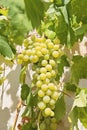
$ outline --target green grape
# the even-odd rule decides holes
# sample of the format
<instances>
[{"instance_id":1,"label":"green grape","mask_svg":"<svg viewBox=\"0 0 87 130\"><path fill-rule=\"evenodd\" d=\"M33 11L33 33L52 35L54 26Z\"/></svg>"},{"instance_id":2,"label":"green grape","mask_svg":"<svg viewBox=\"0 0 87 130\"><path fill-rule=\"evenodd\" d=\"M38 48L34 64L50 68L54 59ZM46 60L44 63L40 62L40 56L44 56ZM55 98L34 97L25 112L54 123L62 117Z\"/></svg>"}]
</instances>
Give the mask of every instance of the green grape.
<instances>
[{"instance_id":1,"label":"green grape","mask_svg":"<svg viewBox=\"0 0 87 130\"><path fill-rule=\"evenodd\" d=\"M46 125L43 121L40 125L40 130L46 130Z\"/></svg>"},{"instance_id":2,"label":"green grape","mask_svg":"<svg viewBox=\"0 0 87 130\"><path fill-rule=\"evenodd\" d=\"M51 99L49 103L49 104L53 106L54 104L55 106L56 101L53 99Z\"/></svg>"},{"instance_id":3,"label":"green grape","mask_svg":"<svg viewBox=\"0 0 87 130\"><path fill-rule=\"evenodd\" d=\"M54 67L56 64L57 63L53 60L49 60L49 64Z\"/></svg>"},{"instance_id":4,"label":"green grape","mask_svg":"<svg viewBox=\"0 0 87 130\"><path fill-rule=\"evenodd\" d=\"M21 59L17 59L17 63L20 64L24 63L23 62L23 60Z\"/></svg>"},{"instance_id":5,"label":"green grape","mask_svg":"<svg viewBox=\"0 0 87 130\"><path fill-rule=\"evenodd\" d=\"M50 126L51 121L49 117L48 116L45 120L46 125Z\"/></svg>"},{"instance_id":6,"label":"green grape","mask_svg":"<svg viewBox=\"0 0 87 130\"><path fill-rule=\"evenodd\" d=\"M51 117L55 116L54 115L54 112L52 110L51 112Z\"/></svg>"},{"instance_id":7,"label":"green grape","mask_svg":"<svg viewBox=\"0 0 87 130\"><path fill-rule=\"evenodd\" d=\"M54 46L55 45L51 42L50 42L47 44L49 49L52 49Z\"/></svg>"},{"instance_id":8,"label":"green grape","mask_svg":"<svg viewBox=\"0 0 87 130\"><path fill-rule=\"evenodd\" d=\"M59 96L59 93L55 91L54 91L52 95L50 96L55 100L57 100Z\"/></svg>"},{"instance_id":9,"label":"green grape","mask_svg":"<svg viewBox=\"0 0 87 130\"><path fill-rule=\"evenodd\" d=\"M49 56L50 58L49 54L45 54L47 55L44 55L44 60L49 60Z\"/></svg>"},{"instance_id":10,"label":"green grape","mask_svg":"<svg viewBox=\"0 0 87 130\"><path fill-rule=\"evenodd\" d=\"M44 82L45 84L49 84L50 82L50 81L47 77Z\"/></svg>"},{"instance_id":11,"label":"green grape","mask_svg":"<svg viewBox=\"0 0 87 130\"><path fill-rule=\"evenodd\" d=\"M38 103L38 106L40 110L44 110L46 106L44 102L42 101Z\"/></svg>"},{"instance_id":12,"label":"green grape","mask_svg":"<svg viewBox=\"0 0 87 130\"><path fill-rule=\"evenodd\" d=\"M44 97L45 94L44 91L40 90L38 92L38 96L40 97Z\"/></svg>"},{"instance_id":13,"label":"green grape","mask_svg":"<svg viewBox=\"0 0 87 130\"><path fill-rule=\"evenodd\" d=\"M60 44L60 40L57 38L56 38L53 40L54 44Z\"/></svg>"},{"instance_id":14,"label":"green grape","mask_svg":"<svg viewBox=\"0 0 87 130\"><path fill-rule=\"evenodd\" d=\"M52 55L54 58L58 58L59 56L59 55L58 51L53 51Z\"/></svg>"},{"instance_id":15,"label":"green grape","mask_svg":"<svg viewBox=\"0 0 87 130\"><path fill-rule=\"evenodd\" d=\"M29 48L27 51L26 49L26 55L31 56L32 52Z\"/></svg>"},{"instance_id":16,"label":"green grape","mask_svg":"<svg viewBox=\"0 0 87 130\"><path fill-rule=\"evenodd\" d=\"M50 97L46 95L46 96L43 97L43 102L45 103L49 103L50 99Z\"/></svg>"},{"instance_id":17,"label":"green grape","mask_svg":"<svg viewBox=\"0 0 87 130\"><path fill-rule=\"evenodd\" d=\"M32 61L33 63L37 63L39 59L37 55L34 55Z\"/></svg>"},{"instance_id":18,"label":"green grape","mask_svg":"<svg viewBox=\"0 0 87 130\"><path fill-rule=\"evenodd\" d=\"M60 50L59 49L59 43L58 45L54 45L53 49L56 51Z\"/></svg>"},{"instance_id":19,"label":"green grape","mask_svg":"<svg viewBox=\"0 0 87 130\"><path fill-rule=\"evenodd\" d=\"M47 60L42 60L42 61L41 65L44 66L46 66L48 64Z\"/></svg>"},{"instance_id":20,"label":"green grape","mask_svg":"<svg viewBox=\"0 0 87 130\"><path fill-rule=\"evenodd\" d=\"M49 51L45 48L42 48L41 51L43 55L47 54L48 52Z\"/></svg>"},{"instance_id":21,"label":"green grape","mask_svg":"<svg viewBox=\"0 0 87 130\"><path fill-rule=\"evenodd\" d=\"M47 91L48 87L46 84L43 84L41 87L42 92L43 91Z\"/></svg>"},{"instance_id":22,"label":"green grape","mask_svg":"<svg viewBox=\"0 0 87 130\"><path fill-rule=\"evenodd\" d=\"M40 69L40 73L46 73L47 71L45 67L43 67Z\"/></svg>"},{"instance_id":23,"label":"green grape","mask_svg":"<svg viewBox=\"0 0 87 130\"><path fill-rule=\"evenodd\" d=\"M42 56L42 52L41 51L37 51L36 54L39 58L40 57Z\"/></svg>"},{"instance_id":24,"label":"green grape","mask_svg":"<svg viewBox=\"0 0 87 130\"><path fill-rule=\"evenodd\" d=\"M51 71L52 70L52 66L49 64L47 64L46 67L47 71Z\"/></svg>"},{"instance_id":25,"label":"green grape","mask_svg":"<svg viewBox=\"0 0 87 130\"><path fill-rule=\"evenodd\" d=\"M35 50L38 51L42 52L41 51L41 47L38 45L37 47L37 45L38 43L34 45L36 45Z\"/></svg>"},{"instance_id":26,"label":"green grape","mask_svg":"<svg viewBox=\"0 0 87 130\"><path fill-rule=\"evenodd\" d=\"M51 96L52 94L52 92L49 88L46 92L46 95Z\"/></svg>"},{"instance_id":27,"label":"green grape","mask_svg":"<svg viewBox=\"0 0 87 130\"><path fill-rule=\"evenodd\" d=\"M18 55L18 59L23 59L24 55L22 53Z\"/></svg>"},{"instance_id":28,"label":"green grape","mask_svg":"<svg viewBox=\"0 0 87 130\"><path fill-rule=\"evenodd\" d=\"M56 72L57 71L53 70L51 72L52 77L56 76Z\"/></svg>"},{"instance_id":29,"label":"green grape","mask_svg":"<svg viewBox=\"0 0 87 130\"><path fill-rule=\"evenodd\" d=\"M51 76L51 72L47 72L46 74L46 78L49 78L50 80Z\"/></svg>"},{"instance_id":30,"label":"green grape","mask_svg":"<svg viewBox=\"0 0 87 130\"><path fill-rule=\"evenodd\" d=\"M42 73L40 75L40 79L43 80L47 79L46 78L46 74Z\"/></svg>"},{"instance_id":31,"label":"green grape","mask_svg":"<svg viewBox=\"0 0 87 130\"><path fill-rule=\"evenodd\" d=\"M48 86L49 89L53 91L54 89L55 91L55 85L53 83L49 83Z\"/></svg>"},{"instance_id":32,"label":"green grape","mask_svg":"<svg viewBox=\"0 0 87 130\"><path fill-rule=\"evenodd\" d=\"M46 116L50 116L51 114L51 109L49 108L45 108L44 112Z\"/></svg>"},{"instance_id":33,"label":"green grape","mask_svg":"<svg viewBox=\"0 0 87 130\"><path fill-rule=\"evenodd\" d=\"M51 118L51 122L54 123L56 123L56 118Z\"/></svg>"},{"instance_id":34,"label":"green grape","mask_svg":"<svg viewBox=\"0 0 87 130\"><path fill-rule=\"evenodd\" d=\"M55 123L51 123L50 126L51 130L56 130L57 126L57 124Z\"/></svg>"},{"instance_id":35,"label":"green grape","mask_svg":"<svg viewBox=\"0 0 87 130\"><path fill-rule=\"evenodd\" d=\"M43 83L41 83L43 82L39 80L36 82L36 85L39 89Z\"/></svg>"},{"instance_id":36,"label":"green grape","mask_svg":"<svg viewBox=\"0 0 87 130\"><path fill-rule=\"evenodd\" d=\"M28 55L24 55L23 57L23 61L26 62L29 60L29 56Z\"/></svg>"}]
</instances>

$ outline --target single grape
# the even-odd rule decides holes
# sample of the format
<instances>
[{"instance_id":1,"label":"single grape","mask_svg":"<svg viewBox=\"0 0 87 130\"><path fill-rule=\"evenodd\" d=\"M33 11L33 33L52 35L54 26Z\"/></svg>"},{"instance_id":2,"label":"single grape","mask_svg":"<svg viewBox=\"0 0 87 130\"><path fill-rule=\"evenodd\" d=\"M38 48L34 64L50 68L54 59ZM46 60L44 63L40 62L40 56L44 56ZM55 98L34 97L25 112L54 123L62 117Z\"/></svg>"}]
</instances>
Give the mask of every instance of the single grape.
<instances>
[{"instance_id":1,"label":"single grape","mask_svg":"<svg viewBox=\"0 0 87 130\"><path fill-rule=\"evenodd\" d=\"M44 66L46 66L48 64L47 60L42 60L42 61L41 65Z\"/></svg>"},{"instance_id":2,"label":"single grape","mask_svg":"<svg viewBox=\"0 0 87 130\"><path fill-rule=\"evenodd\" d=\"M54 89L55 91L55 85L53 83L49 83L48 86L49 89L53 91Z\"/></svg>"},{"instance_id":3,"label":"single grape","mask_svg":"<svg viewBox=\"0 0 87 130\"><path fill-rule=\"evenodd\" d=\"M49 103L50 99L50 97L46 95L46 96L43 97L43 102L45 103Z\"/></svg>"},{"instance_id":4,"label":"single grape","mask_svg":"<svg viewBox=\"0 0 87 130\"><path fill-rule=\"evenodd\" d=\"M45 94L44 91L40 90L38 92L38 96L40 97L44 97Z\"/></svg>"},{"instance_id":5,"label":"single grape","mask_svg":"<svg viewBox=\"0 0 87 130\"><path fill-rule=\"evenodd\" d=\"M54 58L58 58L59 56L59 55L58 51L53 51L52 55Z\"/></svg>"},{"instance_id":6,"label":"single grape","mask_svg":"<svg viewBox=\"0 0 87 130\"><path fill-rule=\"evenodd\" d=\"M48 87L46 84L43 84L41 87L42 92L43 91L47 91Z\"/></svg>"},{"instance_id":7,"label":"single grape","mask_svg":"<svg viewBox=\"0 0 87 130\"><path fill-rule=\"evenodd\" d=\"M44 102L42 101L38 103L39 110L40 109L42 110L45 109L46 106Z\"/></svg>"},{"instance_id":8,"label":"single grape","mask_svg":"<svg viewBox=\"0 0 87 130\"><path fill-rule=\"evenodd\" d=\"M40 73L46 73L47 71L45 67L43 67L40 69Z\"/></svg>"},{"instance_id":9,"label":"single grape","mask_svg":"<svg viewBox=\"0 0 87 130\"><path fill-rule=\"evenodd\" d=\"M23 57L23 61L27 62L29 60L29 56L28 55L24 55Z\"/></svg>"},{"instance_id":10,"label":"single grape","mask_svg":"<svg viewBox=\"0 0 87 130\"><path fill-rule=\"evenodd\" d=\"M49 104L53 106L54 104L55 106L56 101L53 99L51 99L49 103Z\"/></svg>"},{"instance_id":11,"label":"single grape","mask_svg":"<svg viewBox=\"0 0 87 130\"><path fill-rule=\"evenodd\" d=\"M49 56L50 58L49 54L45 54L47 55L44 55L44 60L49 60Z\"/></svg>"},{"instance_id":12,"label":"single grape","mask_svg":"<svg viewBox=\"0 0 87 130\"><path fill-rule=\"evenodd\" d=\"M42 73L40 75L40 79L43 80L47 79L46 78L46 74Z\"/></svg>"},{"instance_id":13,"label":"single grape","mask_svg":"<svg viewBox=\"0 0 87 130\"><path fill-rule=\"evenodd\" d=\"M54 45L53 49L56 51L60 50L59 49L59 43L58 45Z\"/></svg>"},{"instance_id":14,"label":"single grape","mask_svg":"<svg viewBox=\"0 0 87 130\"><path fill-rule=\"evenodd\" d=\"M47 71L51 71L52 70L52 66L49 64L47 64L46 67Z\"/></svg>"},{"instance_id":15,"label":"single grape","mask_svg":"<svg viewBox=\"0 0 87 130\"><path fill-rule=\"evenodd\" d=\"M49 88L46 92L46 95L51 96L52 94L52 92Z\"/></svg>"},{"instance_id":16,"label":"single grape","mask_svg":"<svg viewBox=\"0 0 87 130\"><path fill-rule=\"evenodd\" d=\"M52 49L54 45L52 42L48 42L48 44L47 44L49 49Z\"/></svg>"},{"instance_id":17,"label":"single grape","mask_svg":"<svg viewBox=\"0 0 87 130\"><path fill-rule=\"evenodd\" d=\"M49 60L49 64L54 67L56 64L57 63L53 60Z\"/></svg>"},{"instance_id":18,"label":"single grape","mask_svg":"<svg viewBox=\"0 0 87 130\"><path fill-rule=\"evenodd\" d=\"M50 83L50 79L46 78L44 82L46 84Z\"/></svg>"},{"instance_id":19,"label":"single grape","mask_svg":"<svg viewBox=\"0 0 87 130\"><path fill-rule=\"evenodd\" d=\"M39 89L43 83L41 83L43 82L39 80L36 82L36 85Z\"/></svg>"},{"instance_id":20,"label":"single grape","mask_svg":"<svg viewBox=\"0 0 87 130\"><path fill-rule=\"evenodd\" d=\"M40 125L40 130L46 130L46 125L43 121Z\"/></svg>"},{"instance_id":21,"label":"single grape","mask_svg":"<svg viewBox=\"0 0 87 130\"><path fill-rule=\"evenodd\" d=\"M46 74L46 78L50 79L51 77L51 72L47 72Z\"/></svg>"},{"instance_id":22,"label":"single grape","mask_svg":"<svg viewBox=\"0 0 87 130\"><path fill-rule=\"evenodd\" d=\"M46 116L50 116L51 114L51 109L49 108L45 108L44 112Z\"/></svg>"},{"instance_id":23,"label":"single grape","mask_svg":"<svg viewBox=\"0 0 87 130\"><path fill-rule=\"evenodd\" d=\"M59 93L55 91L54 91L51 97L55 100L57 100L59 96Z\"/></svg>"}]
</instances>

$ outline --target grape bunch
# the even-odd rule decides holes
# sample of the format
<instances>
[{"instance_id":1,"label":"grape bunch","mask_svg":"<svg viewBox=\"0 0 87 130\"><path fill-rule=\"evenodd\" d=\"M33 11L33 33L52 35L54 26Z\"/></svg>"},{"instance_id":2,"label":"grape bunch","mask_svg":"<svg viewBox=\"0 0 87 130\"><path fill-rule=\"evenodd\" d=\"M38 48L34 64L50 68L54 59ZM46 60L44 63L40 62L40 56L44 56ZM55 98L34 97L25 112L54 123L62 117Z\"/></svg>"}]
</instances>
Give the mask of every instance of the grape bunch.
<instances>
[{"instance_id":1,"label":"grape bunch","mask_svg":"<svg viewBox=\"0 0 87 130\"><path fill-rule=\"evenodd\" d=\"M34 73L33 72L32 78L32 82L33 86L35 86L37 90L38 96L38 102L37 106L41 113L44 118L49 118L47 117L53 118L55 115L54 110L56 102L57 101L60 94L58 91L58 89L59 89L57 84L56 77L58 73L57 65L57 61L58 59L63 53L62 48L61 50L60 40L56 38L52 41L49 39L44 38L46 37L42 37L32 36L26 39L25 39L23 44L24 46L24 50L18 56L18 63L23 65L32 64L32 69Z\"/></svg>"}]
</instances>

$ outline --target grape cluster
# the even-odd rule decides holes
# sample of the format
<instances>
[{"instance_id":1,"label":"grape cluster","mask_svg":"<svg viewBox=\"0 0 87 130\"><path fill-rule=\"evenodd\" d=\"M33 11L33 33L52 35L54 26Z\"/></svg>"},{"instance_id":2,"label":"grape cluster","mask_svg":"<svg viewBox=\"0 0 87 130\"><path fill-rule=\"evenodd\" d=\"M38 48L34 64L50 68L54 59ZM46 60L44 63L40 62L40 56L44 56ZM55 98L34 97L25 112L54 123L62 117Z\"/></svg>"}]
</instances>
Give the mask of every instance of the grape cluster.
<instances>
[{"instance_id":1,"label":"grape cluster","mask_svg":"<svg viewBox=\"0 0 87 130\"><path fill-rule=\"evenodd\" d=\"M49 39L44 38L46 37L40 37L32 36L24 40L24 49L21 54L18 55L18 63L21 64L27 64L32 63L32 69L34 72L33 76L32 77L32 81L34 85L37 88L38 92L38 107L41 111L43 116L46 117L54 117L54 112L55 104L59 96L58 90L56 82L56 77L58 72L57 65L57 60L62 54L61 46L59 45L60 41L59 39L55 39L52 41Z\"/></svg>"},{"instance_id":2,"label":"grape cluster","mask_svg":"<svg viewBox=\"0 0 87 130\"><path fill-rule=\"evenodd\" d=\"M47 118L43 121L40 123L40 130L56 130L57 126L56 120L53 116L53 118Z\"/></svg>"}]
</instances>

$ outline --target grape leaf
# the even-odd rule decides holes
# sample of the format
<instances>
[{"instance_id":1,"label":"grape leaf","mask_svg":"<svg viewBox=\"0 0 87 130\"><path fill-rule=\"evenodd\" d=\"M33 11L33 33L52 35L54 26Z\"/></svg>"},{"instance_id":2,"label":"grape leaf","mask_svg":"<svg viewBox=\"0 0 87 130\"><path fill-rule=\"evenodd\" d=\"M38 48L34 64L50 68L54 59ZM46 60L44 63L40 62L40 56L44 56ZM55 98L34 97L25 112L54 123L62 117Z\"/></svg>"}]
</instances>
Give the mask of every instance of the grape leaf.
<instances>
[{"instance_id":1,"label":"grape leaf","mask_svg":"<svg viewBox=\"0 0 87 130\"><path fill-rule=\"evenodd\" d=\"M4 56L4 57L13 58L14 55L9 45L6 40L2 37L0 37L0 54Z\"/></svg>"},{"instance_id":2,"label":"grape leaf","mask_svg":"<svg viewBox=\"0 0 87 130\"><path fill-rule=\"evenodd\" d=\"M69 130L74 130L75 127L77 129L75 130L79 130L78 127L77 123L78 121L78 111L77 107L74 107L72 111L70 112L69 116L69 120L71 124L71 129Z\"/></svg>"},{"instance_id":3,"label":"grape leaf","mask_svg":"<svg viewBox=\"0 0 87 130\"><path fill-rule=\"evenodd\" d=\"M68 82L64 84L64 89L69 91L76 92L77 86L76 85L71 83L72 82Z\"/></svg>"},{"instance_id":4,"label":"grape leaf","mask_svg":"<svg viewBox=\"0 0 87 130\"><path fill-rule=\"evenodd\" d=\"M76 84L78 84L79 80L79 79L83 78L87 78L87 57L78 56L74 56L72 60L73 62L72 66L71 67L71 81Z\"/></svg>"},{"instance_id":5,"label":"grape leaf","mask_svg":"<svg viewBox=\"0 0 87 130\"><path fill-rule=\"evenodd\" d=\"M87 103L87 92L86 94L85 90L82 89L78 95L76 95L73 105L73 107L77 106L78 107L86 107Z\"/></svg>"},{"instance_id":6,"label":"grape leaf","mask_svg":"<svg viewBox=\"0 0 87 130\"><path fill-rule=\"evenodd\" d=\"M66 108L64 98L62 95L57 101L56 103L54 113L55 111L55 118L58 120L56 121L60 121L62 119L66 112Z\"/></svg>"},{"instance_id":7,"label":"grape leaf","mask_svg":"<svg viewBox=\"0 0 87 130\"><path fill-rule=\"evenodd\" d=\"M27 123L21 126L21 130L36 130L36 128L33 128L31 123Z\"/></svg>"},{"instance_id":8,"label":"grape leaf","mask_svg":"<svg viewBox=\"0 0 87 130\"><path fill-rule=\"evenodd\" d=\"M26 100L30 90L29 86L27 84L23 84L21 87L21 96L22 100Z\"/></svg>"},{"instance_id":9,"label":"grape leaf","mask_svg":"<svg viewBox=\"0 0 87 130\"><path fill-rule=\"evenodd\" d=\"M58 61L58 65L57 63L58 69L58 73L57 78L59 79L62 75L64 71L64 67L67 66L69 67L69 63L66 55L63 55Z\"/></svg>"},{"instance_id":10,"label":"grape leaf","mask_svg":"<svg viewBox=\"0 0 87 130\"><path fill-rule=\"evenodd\" d=\"M79 119L84 127L87 128L87 106L85 107L77 107L77 106L73 108L69 115L69 120L71 124L71 129L69 130L74 130L75 127L77 129L75 130L79 130L78 125L78 119Z\"/></svg>"},{"instance_id":11,"label":"grape leaf","mask_svg":"<svg viewBox=\"0 0 87 130\"><path fill-rule=\"evenodd\" d=\"M3 27L4 25L4 29L1 28L0 34L3 36L7 37L9 41L10 43L11 41L11 45L15 43L18 44L22 44L23 39L27 34L32 27L31 28L31 23L29 22L27 17L25 11L24 1L23 0L19 1L14 1L8 0L8 2L5 0L0 0L1 5L7 8L8 8L8 16L9 18L6 25L4 23Z\"/></svg>"},{"instance_id":12,"label":"grape leaf","mask_svg":"<svg viewBox=\"0 0 87 130\"><path fill-rule=\"evenodd\" d=\"M69 17L73 17L71 16L74 15L77 17L77 21L80 22L81 20L84 24L87 23L87 12L86 14L87 10L87 0L71 0L68 5L67 8L68 6L68 11Z\"/></svg>"},{"instance_id":13,"label":"grape leaf","mask_svg":"<svg viewBox=\"0 0 87 130\"><path fill-rule=\"evenodd\" d=\"M41 22L42 18L43 20L44 11L44 7L43 2L40 1L42 0L32 0L34 1L30 0L24 0L26 9L27 15L29 19L29 21L30 19L33 27L34 28L35 28L39 26Z\"/></svg>"},{"instance_id":14,"label":"grape leaf","mask_svg":"<svg viewBox=\"0 0 87 130\"><path fill-rule=\"evenodd\" d=\"M85 107L81 108L83 107L79 108L78 109L78 116L82 124L86 129L87 127L87 106Z\"/></svg>"}]
</instances>

